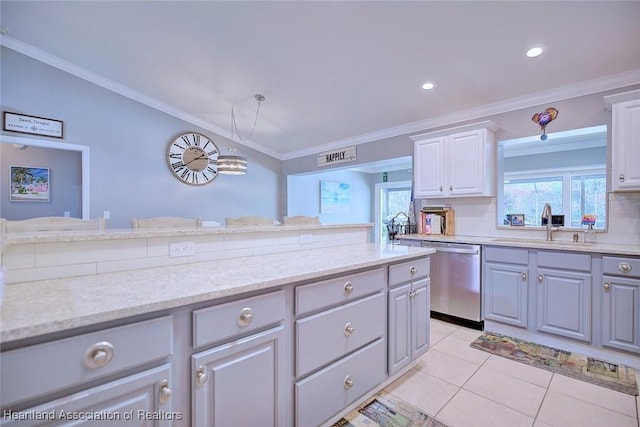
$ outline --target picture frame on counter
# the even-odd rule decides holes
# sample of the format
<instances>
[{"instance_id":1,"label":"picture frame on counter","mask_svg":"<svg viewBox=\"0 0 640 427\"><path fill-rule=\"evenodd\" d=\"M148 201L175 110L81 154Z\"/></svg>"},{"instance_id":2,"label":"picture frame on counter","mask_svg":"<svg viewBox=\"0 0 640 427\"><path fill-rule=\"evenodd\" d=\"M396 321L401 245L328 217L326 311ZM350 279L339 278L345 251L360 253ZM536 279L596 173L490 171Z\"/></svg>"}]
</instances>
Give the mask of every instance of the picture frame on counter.
<instances>
[{"instance_id":1,"label":"picture frame on counter","mask_svg":"<svg viewBox=\"0 0 640 427\"><path fill-rule=\"evenodd\" d=\"M510 215L510 225L513 226L524 226L525 224L525 215L523 214L511 214L506 216L509 217Z\"/></svg>"},{"instance_id":2,"label":"picture frame on counter","mask_svg":"<svg viewBox=\"0 0 640 427\"><path fill-rule=\"evenodd\" d=\"M63 131L64 125L63 121L59 120L9 112L5 111L3 115L3 130L8 131L63 139Z\"/></svg>"}]
</instances>

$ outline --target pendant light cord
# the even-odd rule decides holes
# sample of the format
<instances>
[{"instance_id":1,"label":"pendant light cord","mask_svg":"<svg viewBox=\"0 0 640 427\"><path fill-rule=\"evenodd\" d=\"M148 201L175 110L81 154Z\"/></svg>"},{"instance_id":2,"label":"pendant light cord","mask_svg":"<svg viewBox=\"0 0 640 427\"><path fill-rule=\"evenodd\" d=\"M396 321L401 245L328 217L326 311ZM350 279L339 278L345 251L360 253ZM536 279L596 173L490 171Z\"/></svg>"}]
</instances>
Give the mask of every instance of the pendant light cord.
<instances>
[{"instance_id":1,"label":"pendant light cord","mask_svg":"<svg viewBox=\"0 0 640 427\"><path fill-rule=\"evenodd\" d=\"M256 114L252 128L247 138L245 139L250 139L254 132L258 121L261 102L265 100L264 96L260 94L256 94L254 97L258 102L256 110ZM231 111L231 121L232 119L231 127L232 131L231 136L232 141L233 140L234 130L241 143L245 138L242 137L239 132L236 121L235 114L234 106L232 104Z\"/></svg>"}]
</instances>

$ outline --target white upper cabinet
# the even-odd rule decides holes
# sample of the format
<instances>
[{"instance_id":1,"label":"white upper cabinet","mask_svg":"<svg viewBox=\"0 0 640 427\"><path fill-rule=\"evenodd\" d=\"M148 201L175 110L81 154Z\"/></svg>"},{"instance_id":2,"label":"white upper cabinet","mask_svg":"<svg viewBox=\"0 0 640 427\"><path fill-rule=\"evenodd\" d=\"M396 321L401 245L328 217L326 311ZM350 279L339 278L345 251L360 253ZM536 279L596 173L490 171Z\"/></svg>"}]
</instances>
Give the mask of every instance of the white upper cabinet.
<instances>
[{"instance_id":1,"label":"white upper cabinet","mask_svg":"<svg viewBox=\"0 0 640 427\"><path fill-rule=\"evenodd\" d=\"M605 97L605 102L612 111L611 156L612 164L611 187L612 191L640 191L640 145L640 90Z\"/></svg>"},{"instance_id":2,"label":"white upper cabinet","mask_svg":"<svg viewBox=\"0 0 640 427\"><path fill-rule=\"evenodd\" d=\"M414 150L414 159L415 197L420 198L488 196L495 195L494 174L495 154L494 133L497 127L493 122L488 121L441 131L412 136L415 143Z\"/></svg>"}]
</instances>

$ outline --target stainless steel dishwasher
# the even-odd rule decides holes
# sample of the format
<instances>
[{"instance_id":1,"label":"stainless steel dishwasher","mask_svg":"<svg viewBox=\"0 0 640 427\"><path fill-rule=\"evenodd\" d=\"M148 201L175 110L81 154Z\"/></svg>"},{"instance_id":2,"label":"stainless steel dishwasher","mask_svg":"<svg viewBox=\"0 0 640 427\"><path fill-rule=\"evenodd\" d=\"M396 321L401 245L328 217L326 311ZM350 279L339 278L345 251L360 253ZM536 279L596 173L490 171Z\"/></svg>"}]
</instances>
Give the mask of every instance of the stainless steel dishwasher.
<instances>
[{"instance_id":1,"label":"stainless steel dishwasher","mask_svg":"<svg viewBox=\"0 0 640 427\"><path fill-rule=\"evenodd\" d=\"M483 330L483 323L481 307L481 246L470 244L424 241L421 246L434 248L436 252L431 257L431 317L443 320L476 329Z\"/></svg>"}]
</instances>

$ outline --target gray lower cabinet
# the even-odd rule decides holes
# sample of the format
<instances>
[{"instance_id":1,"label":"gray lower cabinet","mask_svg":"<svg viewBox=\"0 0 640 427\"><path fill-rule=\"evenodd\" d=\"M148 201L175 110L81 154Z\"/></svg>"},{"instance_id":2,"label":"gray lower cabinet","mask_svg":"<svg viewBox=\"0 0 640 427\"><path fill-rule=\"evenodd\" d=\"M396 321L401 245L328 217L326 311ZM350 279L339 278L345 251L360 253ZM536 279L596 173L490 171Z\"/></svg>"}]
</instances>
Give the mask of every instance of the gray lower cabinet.
<instances>
[{"instance_id":1,"label":"gray lower cabinet","mask_svg":"<svg viewBox=\"0 0 640 427\"><path fill-rule=\"evenodd\" d=\"M283 385L284 376L285 298L283 290L211 306L193 311L193 349L200 350L191 356L192 388L192 426L248 426L255 425L277 427L285 424Z\"/></svg>"},{"instance_id":2,"label":"gray lower cabinet","mask_svg":"<svg viewBox=\"0 0 640 427\"><path fill-rule=\"evenodd\" d=\"M486 247L484 255L485 259L483 283L483 296L484 318L524 328L528 327L528 279L529 275L528 262L528 249L515 249Z\"/></svg>"},{"instance_id":3,"label":"gray lower cabinet","mask_svg":"<svg viewBox=\"0 0 640 427\"><path fill-rule=\"evenodd\" d=\"M174 413L171 384L171 356L173 352L173 325L171 315L78 335L3 352L1 356L2 418L1 425L51 425L53 420L41 419L14 420L10 414L54 414L59 425L114 425L114 421L125 425L154 426L169 426L183 418L178 412Z\"/></svg>"},{"instance_id":4,"label":"gray lower cabinet","mask_svg":"<svg viewBox=\"0 0 640 427\"><path fill-rule=\"evenodd\" d=\"M592 283L591 264L591 256L587 254L567 253L551 251L537 251L537 260L536 278L537 286L537 330L586 342L591 342Z\"/></svg>"},{"instance_id":5,"label":"gray lower cabinet","mask_svg":"<svg viewBox=\"0 0 640 427\"><path fill-rule=\"evenodd\" d=\"M230 426L282 426L284 422L280 385L278 378L284 374L281 364L284 333L283 325L278 327L221 345L212 349L192 355L192 370L195 374L193 378L192 402L193 408L192 425L225 427Z\"/></svg>"},{"instance_id":6,"label":"gray lower cabinet","mask_svg":"<svg viewBox=\"0 0 640 427\"><path fill-rule=\"evenodd\" d=\"M430 269L429 259L423 259L412 262L389 266L389 283L390 287L388 301L389 325L388 372L392 375L429 349L430 285L429 275Z\"/></svg>"},{"instance_id":7,"label":"gray lower cabinet","mask_svg":"<svg viewBox=\"0 0 640 427\"><path fill-rule=\"evenodd\" d=\"M349 274L332 279L295 287L295 389L295 426L316 426L326 422L346 407L360 398L386 378L386 343L387 321L386 311L387 291L386 268L378 268L358 273Z\"/></svg>"},{"instance_id":8,"label":"gray lower cabinet","mask_svg":"<svg viewBox=\"0 0 640 427\"><path fill-rule=\"evenodd\" d=\"M602 329L604 346L640 354L640 259L634 258L603 256L603 274L601 288L603 308L602 317L603 325Z\"/></svg>"}]
</instances>

